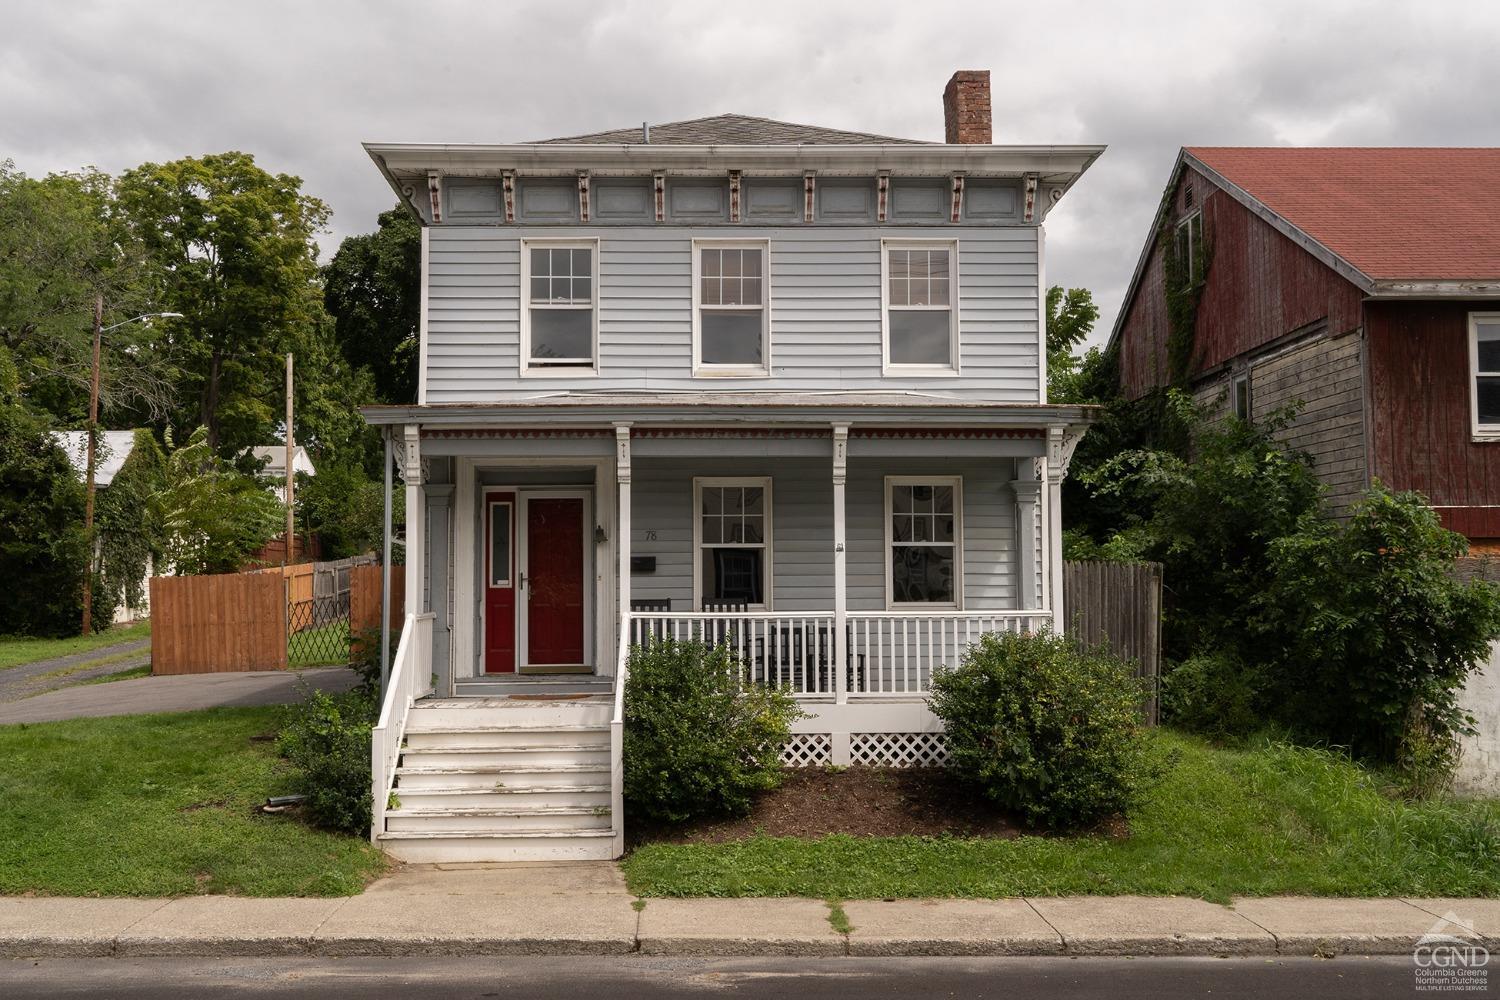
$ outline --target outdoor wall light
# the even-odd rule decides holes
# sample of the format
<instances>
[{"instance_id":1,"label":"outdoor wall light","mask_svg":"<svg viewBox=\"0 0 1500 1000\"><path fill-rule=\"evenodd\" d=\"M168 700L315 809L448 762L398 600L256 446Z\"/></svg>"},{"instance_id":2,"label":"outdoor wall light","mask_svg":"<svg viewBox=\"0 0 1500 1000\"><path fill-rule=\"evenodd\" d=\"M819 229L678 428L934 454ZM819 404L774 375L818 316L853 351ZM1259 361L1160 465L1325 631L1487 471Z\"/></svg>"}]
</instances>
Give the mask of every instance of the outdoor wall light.
<instances>
[{"instance_id":1,"label":"outdoor wall light","mask_svg":"<svg viewBox=\"0 0 1500 1000\"><path fill-rule=\"evenodd\" d=\"M605 544L608 540L608 535L606 529L601 525L596 525L594 532L594 539L597 544Z\"/></svg>"}]
</instances>

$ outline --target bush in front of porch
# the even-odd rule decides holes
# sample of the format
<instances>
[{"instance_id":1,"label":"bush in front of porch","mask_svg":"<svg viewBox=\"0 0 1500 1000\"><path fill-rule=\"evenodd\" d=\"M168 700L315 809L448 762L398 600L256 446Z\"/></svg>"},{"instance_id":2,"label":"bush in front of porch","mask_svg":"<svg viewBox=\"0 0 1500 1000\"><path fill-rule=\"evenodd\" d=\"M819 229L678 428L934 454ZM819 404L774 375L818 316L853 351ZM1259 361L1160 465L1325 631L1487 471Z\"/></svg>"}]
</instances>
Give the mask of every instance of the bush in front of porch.
<instances>
[{"instance_id":1,"label":"bush in front of porch","mask_svg":"<svg viewBox=\"0 0 1500 1000\"><path fill-rule=\"evenodd\" d=\"M966 651L960 666L934 674L931 709L944 723L950 770L981 796L1037 826L1076 830L1129 810L1164 768L1145 737L1141 713L1145 692L1130 668L1103 648L1084 649L1063 636L1044 631L1038 634L988 633Z\"/></svg>"},{"instance_id":2,"label":"bush in front of porch","mask_svg":"<svg viewBox=\"0 0 1500 1000\"><path fill-rule=\"evenodd\" d=\"M624 708L624 791L628 814L652 821L678 823L698 817L748 812L755 794L778 786L781 772L781 750L800 711L791 695L783 690L741 681L747 673L728 645L655 638L646 645L633 647L628 660Z\"/></svg>"}]
</instances>

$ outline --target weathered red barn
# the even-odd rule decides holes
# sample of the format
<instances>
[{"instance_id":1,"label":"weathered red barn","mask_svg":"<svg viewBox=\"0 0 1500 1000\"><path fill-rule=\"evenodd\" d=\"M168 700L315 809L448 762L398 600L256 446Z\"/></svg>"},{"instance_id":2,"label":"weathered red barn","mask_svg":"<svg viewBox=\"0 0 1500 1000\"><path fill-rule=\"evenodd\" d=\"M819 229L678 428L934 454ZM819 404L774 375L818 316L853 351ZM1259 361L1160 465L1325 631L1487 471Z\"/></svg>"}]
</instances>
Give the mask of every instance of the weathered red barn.
<instances>
[{"instance_id":1,"label":"weathered red barn","mask_svg":"<svg viewBox=\"0 0 1500 1000\"><path fill-rule=\"evenodd\" d=\"M1336 510L1343 512L1371 479L1424 493L1448 526L1469 536L1476 550L1500 550L1500 148L1221 148L1183 148L1117 318L1110 344L1118 348L1123 389L1131 399L1174 381L1250 420L1295 401L1302 407L1286 438L1313 455Z\"/></svg>"}]
</instances>

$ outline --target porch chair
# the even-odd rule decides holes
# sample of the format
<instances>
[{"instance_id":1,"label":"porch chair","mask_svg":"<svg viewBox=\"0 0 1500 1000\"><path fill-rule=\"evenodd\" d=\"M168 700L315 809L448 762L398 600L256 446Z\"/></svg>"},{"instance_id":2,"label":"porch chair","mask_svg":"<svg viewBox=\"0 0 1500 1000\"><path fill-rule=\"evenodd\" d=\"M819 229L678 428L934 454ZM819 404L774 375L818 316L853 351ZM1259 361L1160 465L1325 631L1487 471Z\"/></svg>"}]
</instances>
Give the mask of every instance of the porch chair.
<instances>
[{"instance_id":1,"label":"porch chair","mask_svg":"<svg viewBox=\"0 0 1500 1000\"><path fill-rule=\"evenodd\" d=\"M668 621L665 617L657 619L631 619L631 645L644 645L649 636L666 637L670 635ZM671 598L633 598L630 603L630 609L633 613L648 612L671 612Z\"/></svg>"}]
</instances>

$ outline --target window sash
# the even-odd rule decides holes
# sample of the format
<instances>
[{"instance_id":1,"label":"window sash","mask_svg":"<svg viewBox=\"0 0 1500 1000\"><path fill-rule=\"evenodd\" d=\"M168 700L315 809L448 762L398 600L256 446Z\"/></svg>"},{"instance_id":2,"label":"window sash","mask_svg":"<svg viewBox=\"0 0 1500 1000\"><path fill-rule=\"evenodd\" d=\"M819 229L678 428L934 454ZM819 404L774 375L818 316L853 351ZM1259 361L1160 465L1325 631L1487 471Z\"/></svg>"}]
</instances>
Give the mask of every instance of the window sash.
<instances>
[{"instance_id":1,"label":"window sash","mask_svg":"<svg viewBox=\"0 0 1500 1000\"><path fill-rule=\"evenodd\" d=\"M565 375L582 370L598 370L598 290L599 246L597 241L559 240L525 240L522 245L523 279L521 283L526 326L525 343L521 359L522 372ZM541 315L568 312L587 315L588 354L548 356L537 354L541 343L536 318ZM567 283L568 297L550 297L558 281ZM538 282L546 283L549 295L545 298L533 297ZM588 297L572 295L580 282L586 282Z\"/></svg>"},{"instance_id":2,"label":"window sash","mask_svg":"<svg viewBox=\"0 0 1500 1000\"><path fill-rule=\"evenodd\" d=\"M962 608L963 572L962 477L930 476L893 476L886 478L884 511L885 523L885 550L887 608ZM899 599L896 575L896 554L904 549L946 550L951 572L949 583L950 595L946 600L916 601ZM952 518L952 538L944 540L897 539L896 519L901 517L933 518L935 528L937 519ZM910 510L897 510L896 498L898 489L928 486L932 490L948 490L948 502L940 510L936 495L925 501L928 509L916 509L921 502L912 497Z\"/></svg>"},{"instance_id":3,"label":"window sash","mask_svg":"<svg viewBox=\"0 0 1500 1000\"><path fill-rule=\"evenodd\" d=\"M929 243L889 241L882 244L883 366L888 370L919 373L955 373L958 369L957 299L958 295L958 248L954 242ZM898 314L940 314L946 316L946 359L934 361L898 359L898 355L913 352L897 350L897 339L910 334L905 331L899 332L893 318ZM923 287L923 296L929 301L912 303L911 291ZM943 302L932 302L937 288L942 288ZM919 275L913 273L913 259L920 257Z\"/></svg>"},{"instance_id":4,"label":"window sash","mask_svg":"<svg viewBox=\"0 0 1500 1000\"><path fill-rule=\"evenodd\" d=\"M1490 438L1500 436L1500 413L1490 409L1495 406L1493 395L1500 394L1500 367L1484 367L1481 358L1481 344L1494 344L1495 357L1500 357L1500 312L1477 312L1469 314L1470 385L1472 429L1475 434Z\"/></svg>"},{"instance_id":5,"label":"window sash","mask_svg":"<svg viewBox=\"0 0 1500 1000\"><path fill-rule=\"evenodd\" d=\"M769 248L766 242L693 241L693 356L695 372L713 374L740 374L761 377L770 371L770 339L769 305L770 297ZM740 316L755 320L755 329L759 338L755 345L759 360L713 361L706 359L705 318L709 316ZM733 283L734 297L753 301L725 302L725 291ZM749 345L750 335L747 331L740 337Z\"/></svg>"},{"instance_id":6,"label":"window sash","mask_svg":"<svg viewBox=\"0 0 1500 1000\"><path fill-rule=\"evenodd\" d=\"M771 480L767 477L733 478L700 477L693 480L693 534L694 598L701 609L703 602L739 599L716 596L713 591L708 553L718 551L742 551L755 553L760 575L750 588L751 597L743 598L747 606L759 610L771 608L772 564L772 509ZM726 541L728 525L739 524L743 537L745 524L759 523L759 541ZM709 525L710 521L717 522L712 529ZM718 541L708 540L717 534ZM751 491L759 495L752 498Z\"/></svg>"}]
</instances>

